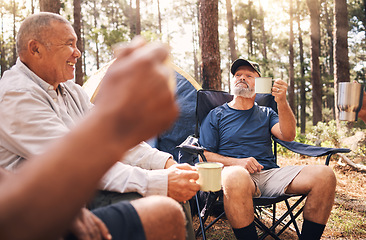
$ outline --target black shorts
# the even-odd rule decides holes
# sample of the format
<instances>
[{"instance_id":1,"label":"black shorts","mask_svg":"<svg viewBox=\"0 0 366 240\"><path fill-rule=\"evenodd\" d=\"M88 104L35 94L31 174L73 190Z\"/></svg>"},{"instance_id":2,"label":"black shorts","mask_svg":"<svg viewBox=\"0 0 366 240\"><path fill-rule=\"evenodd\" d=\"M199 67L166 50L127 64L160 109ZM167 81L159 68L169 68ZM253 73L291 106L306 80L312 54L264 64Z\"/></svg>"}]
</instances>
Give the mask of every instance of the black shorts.
<instances>
[{"instance_id":1,"label":"black shorts","mask_svg":"<svg viewBox=\"0 0 366 240\"><path fill-rule=\"evenodd\" d=\"M92 211L95 215L103 221L109 230L113 240L145 240L145 234L139 217L136 211L132 205L127 201L122 201L117 203L96 209Z\"/></svg>"}]
</instances>

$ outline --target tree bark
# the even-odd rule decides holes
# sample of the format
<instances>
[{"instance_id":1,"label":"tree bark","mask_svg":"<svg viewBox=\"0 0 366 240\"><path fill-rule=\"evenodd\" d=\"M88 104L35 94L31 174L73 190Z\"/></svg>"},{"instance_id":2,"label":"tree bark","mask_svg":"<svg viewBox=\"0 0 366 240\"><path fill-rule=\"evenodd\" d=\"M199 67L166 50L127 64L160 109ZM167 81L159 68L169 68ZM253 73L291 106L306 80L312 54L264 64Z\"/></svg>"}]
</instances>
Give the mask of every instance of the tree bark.
<instances>
[{"instance_id":1,"label":"tree bark","mask_svg":"<svg viewBox=\"0 0 366 240\"><path fill-rule=\"evenodd\" d=\"M136 19L135 17L136 23L136 35L141 35L141 26L140 11L140 0L136 0Z\"/></svg>"},{"instance_id":2,"label":"tree bark","mask_svg":"<svg viewBox=\"0 0 366 240\"><path fill-rule=\"evenodd\" d=\"M207 89L221 90L221 80L220 57L219 47L218 28L218 0L200 0L200 6L199 6L201 26L200 31L201 38L202 64L202 88Z\"/></svg>"},{"instance_id":3,"label":"tree bark","mask_svg":"<svg viewBox=\"0 0 366 240\"><path fill-rule=\"evenodd\" d=\"M334 55L333 57L334 52L333 45L334 45L333 40L332 17L330 16L328 6L327 1L324 1L325 14L326 22L326 28L328 39L328 44L329 50L328 48L329 60L329 74L330 76L334 76Z\"/></svg>"},{"instance_id":4,"label":"tree bark","mask_svg":"<svg viewBox=\"0 0 366 240\"><path fill-rule=\"evenodd\" d=\"M10 67L11 66L15 65L17 57L16 46L16 21L17 9L16 5L15 0L12 0L12 6L13 24L13 38L14 40L12 46L13 44L12 52L13 50L13 54L12 59L10 63Z\"/></svg>"},{"instance_id":5,"label":"tree bark","mask_svg":"<svg viewBox=\"0 0 366 240\"><path fill-rule=\"evenodd\" d=\"M307 0L307 4L310 12L310 17L311 39L311 78L312 88L313 110L313 123L314 127L319 121L322 121L322 85L320 73L320 65L319 61L320 51L320 7L319 0Z\"/></svg>"},{"instance_id":6,"label":"tree bark","mask_svg":"<svg viewBox=\"0 0 366 240\"><path fill-rule=\"evenodd\" d=\"M59 0L39 0L40 7L40 11L43 12L50 12L58 14L60 14L61 5L61 1Z\"/></svg>"},{"instance_id":7,"label":"tree bark","mask_svg":"<svg viewBox=\"0 0 366 240\"><path fill-rule=\"evenodd\" d=\"M160 2L161 1L157 0L158 14L158 24L159 32L160 36L159 37L161 41L162 33L162 21L160 7Z\"/></svg>"},{"instance_id":8,"label":"tree bark","mask_svg":"<svg viewBox=\"0 0 366 240\"><path fill-rule=\"evenodd\" d=\"M364 29L366 29L366 4L366 0L363 0L363 5L364 15L362 23L363 22ZM365 31L365 38L366 36L366 30Z\"/></svg>"},{"instance_id":9,"label":"tree bark","mask_svg":"<svg viewBox=\"0 0 366 240\"><path fill-rule=\"evenodd\" d=\"M299 15L297 19L298 27L298 39L299 43L300 59L300 73L301 77L300 82L300 130L302 134L305 134L306 128L306 94L305 73L304 52L303 44L302 31L300 21L300 14ZM298 13L300 13L300 6L300 0L298 0L297 3Z\"/></svg>"},{"instance_id":10,"label":"tree bark","mask_svg":"<svg viewBox=\"0 0 366 240\"><path fill-rule=\"evenodd\" d=\"M238 57L236 49L235 38L234 30L233 25L233 20L232 7L231 0L226 0L227 18L228 26L228 30L229 42L231 58L231 62L235 61Z\"/></svg>"},{"instance_id":11,"label":"tree bark","mask_svg":"<svg viewBox=\"0 0 366 240\"><path fill-rule=\"evenodd\" d=\"M0 76L1 78L6 69L5 58L5 46L3 37L4 35L4 14L5 13L1 12L1 37L0 42L1 40L0 47L1 54L0 56L1 70L1 74Z\"/></svg>"},{"instance_id":12,"label":"tree bark","mask_svg":"<svg viewBox=\"0 0 366 240\"><path fill-rule=\"evenodd\" d=\"M294 50L293 46L294 42L293 23L293 0L289 0L290 2L290 19L289 48L289 79L288 96L289 104L294 114L296 114L295 99L295 93L294 88L295 90L294 69Z\"/></svg>"},{"instance_id":13,"label":"tree bark","mask_svg":"<svg viewBox=\"0 0 366 240\"><path fill-rule=\"evenodd\" d=\"M82 52L84 51L83 46L81 34L81 0L73 0L74 10L74 25L73 25L75 33L76 33L78 41L77 42L77 48ZM82 65L83 59L81 54L81 56L76 63L75 78L75 82L80 85L82 86L83 84L83 74Z\"/></svg>"},{"instance_id":14,"label":"tree bark","mask_svg":"<svg viewBox=\"0 0 366 240\"><path fill-rule=\"evenodd\" d=\"M262 39L263 47L262 54L265 61L266 63L267 61L267 39L265 30L264 25L265 27L264 18L264 13L263 8L260 2L260 14L263 18L261 22Z\"/></svg>"},{"instance_id":15,"label":"tree bark","mask_svg":"<svg viewBox=\"0 0 366 240\"><path fill-rule=\"evenodd\" d=\"M94 33L94 37L96 52L95 56L96 58L96 66L98 70L100 67L99 50L98 36L99 36L98 32L97 31ZM95 31L98 28L97 21L99 17L99 16L96 4L97 4L97 0L94 0L93 5L93 11L94 25Z\"/></svg>"},{"instance_id":16,"label":"tree bark","mask_svg":"<svg viewBox=\"0 0 366 240\"><path fill-rule=\"evenodd\" d=\"M252 0L249 0L248 5L249 19L248 19L249 21L247 29L248 33L247 35L248 41L248 56L250 57L254 55L253 44L253 24L252 7L253 3Z\"/></svg>"},{"instance_id":17,"label":"tree bark","mask_svg":"<svg viewBox=\"0 0 366 240\"><path fill-rule=\"evenodd\" d=\"M335 24L334 39L334 74L335 103L337 107L338 95L337 91L339 82L349 82L350 80L349 66L348 47L347 37L349 29L348 22L348 17L347 4L346 0L335 0L334 5L334 20ZM339 121L339 112L337 108L336 113L336 118L337 124Z\"/></svg>"}]
</instances>

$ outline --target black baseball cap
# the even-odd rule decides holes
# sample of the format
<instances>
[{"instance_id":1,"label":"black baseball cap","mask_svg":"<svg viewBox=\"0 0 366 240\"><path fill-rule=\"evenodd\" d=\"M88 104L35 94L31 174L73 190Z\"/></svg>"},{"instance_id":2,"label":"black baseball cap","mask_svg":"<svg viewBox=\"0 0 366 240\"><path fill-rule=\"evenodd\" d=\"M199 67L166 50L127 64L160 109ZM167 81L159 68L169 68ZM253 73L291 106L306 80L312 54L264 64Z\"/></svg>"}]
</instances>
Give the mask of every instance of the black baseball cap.
<instances>
[{"instance_id":1,"label":"black baseball cap","mask_svg":"<svg viewBox=\"0 0 366 240\"><path fill-rule=\"evenodd\" d=\"M258 63L243 59L239 58L234 61L231 66L231 72L234 76L237 70L240 66L249 66L253 68L259 75L260 77L261 75L259 65Z\"/></svg>"}]
</instances>

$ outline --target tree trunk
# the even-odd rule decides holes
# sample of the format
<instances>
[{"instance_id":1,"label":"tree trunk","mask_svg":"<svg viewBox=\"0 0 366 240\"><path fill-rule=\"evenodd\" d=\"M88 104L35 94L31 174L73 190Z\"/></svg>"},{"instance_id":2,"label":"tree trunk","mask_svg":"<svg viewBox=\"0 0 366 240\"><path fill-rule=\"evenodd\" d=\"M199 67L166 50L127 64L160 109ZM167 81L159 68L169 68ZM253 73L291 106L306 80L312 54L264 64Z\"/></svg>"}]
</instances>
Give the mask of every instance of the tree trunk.
<instances>
[{"instance_id":1,"label":"tree trunk","mask_svg":"<svg viewBox=\"0 0 366 240\"><path fill-rule=\"evenodd\" d=\"M1 54L0 56L1 70L1 74L0 76L1 78L6 69L5 59L5 55L4 38L3 40L4 32L4 27L3 29L4 21L4 14L5 13L1 12L1 37L0 42L1 40L0 47Z\"/></svg>"},{"instance_id":2,"label":"tree trunk","mask_svg":"<svg viewBox=\"0 0 366 240\"><path fill-rule=\"evenodd\" d=\"M329 17L329 11L327 1L324 1L325 14L326 22L326 28L328 40L328 44L329 64L329 74L330 76L334 76L334 62L333 51L334 53L333 46L333 34L332 23L332 19L330 15Z\"/></svg>"},{"instance_id":3,"label":"tree trunk","mask_svg":"<svg viewBox=\"0 0 366 240\"><path fill-rule=\"evenodd\" d=\"M159 37L161 41L162 33L162 21L160 7L160 2L161 1L157 0L158 14L158 24L159 32L160 36Z\"/></svg>"},{"instance_id":4,"label":"tree trunk","mask_svg":"<svg viewBox=\"0 0 366 240\"><path fill-rule=\"evenodd\" d=\"M133 10L132 4L132 0L130 0L129 7L130 5L130 8L128 16L129 20L128 19L130 30L130 38L132 39L136 34L135 14Z\"/></svg>"},{"instance_id":5,"label":"tree trunk","mask_svg":"<svg viewBox=\"0 0 366 240\"><path fill-rule=\"evenodd\" d=\"M363 22L364 29L366 29L366 0L363 0L363 5L364 15L362 23ZM366 30L365 32L365 38L366 36Z\"/></svg>"},{"instance_id":6,"label":"tree trunk","mask_svg":"<svg viewBox=\"0 0 366 240\"><path fill-rule=\"evenodd\" d=\"M312 89L313 111L313 125L315 126L318 122L322 120L322 85L320 73L320 65L319 61L320 51L320 7L319 0L307 0L307 4L310 12L310 17L311 39L311 77Z\"/></svg>"},{"instance_id":7,"label":"tree trunk","mask_svg":"<svg viewBox=\"0 0 366 240\"><path fill-rule=\"evenodd\" d=\"M15 65L17 57L16 46L16 20L17 10L15 0L13 0L12 2L12 6L13 22L13 40L14 38L13 45L13 53L12 60L10 64L10 66L11 66Z\"/></svg>"},{"instance_id":8,"label":"tree trunk","mask_svg":"<svg viewBox=\"0 0 366 240\"><path fill-rule=\"evenodd\" d=\"M324 12L325 25L326 35L324 39L325 52L326 56L324 56L326 62L325 63L323 68L324 70L324 75L327 76L325 85L326 89L332 89L334 88L334 79L333 80L333 81L328 81L328 79L333 78L334 78L334 57L333 56L334 52L333 47L333 16L332 12L333 13L334 12L329 9L328 1L323 1L324 3L324 8L323 12ZM333 118L334 119L336 119L336 108L334 104L334 93L332 92L327 91L325 98L326 96L326 98L324 102L326 105L326 107L332 110Z\"/></svg>"},{"instance_id":9,"label":"tree trunk","mask_svg":"<svg viewBox=\"0 0 366 240\"><path fill-rule=\"evenodd\" d=\"M260 2L260 14L263 18L261 22L262 39L263 47L262 54L265 61L267 62L267 39L265 30L264 25L265 27L264 18L264 13L263 8Z\"/></svg>"},{"instance_id":10,"label":"tree trunk","mask_svg":"<svg viewBox=\"0 0 366 240\"><path fill-rule=\"evenodd\" d=\"M34 0L31 0L31 14L34 14L35 10L34 4Z\"/></svg>"},{"instance_id":11,"label":"tree trunk","mask_svg":"<svg viewBox=\"0 0 366 240\"><path fill-rule=\"evenodd\" d=\"M253 24L252 7L253 3L252 0L249 0L248 4L249 20L248 27L247 31L248 31L247 37L248 41L248 56L250 57L254 55L253 44Z\"/></svg>"},{"instance_id":12,"label":"tree trunk","mask_svg":"<svg viewBox=\"0 0 366 240\"><path fill-rule=\"evenodd\" d=\"M300 50L300 71L301 77L300 82L301 80L300 87L300 122L301 122L300 126L300 130L302 134L305 134L306 126L306 96L305 73L304 52L303 46L302 31L300 21L300 14L299 15L297 19L298 27L299 52ZM298 0L297 3L298 13L300 13L300 6L300 1Z\"/></svg>"},{"instance_id":13,"label":"tree trunk","mask_svg":"<svg viewBox=\"0 0 366 240\"><path fill-rule=\"evenodd\" d=\"M99 35L97 31L94 33L94 37L96 52L95 56L96 58L96 66L98 70L100 67L99 52L99 48L98 39ZM99 16L96 4L97 4L97 0L94 0L93 10L94 24L94 28L96 29L98 28L97 21L99 17Z\"/></svg>"},{"instance_id":14,"label":"tree trunk","mask_svg":"<svg viewBox=\"0 0 366 240\"><path fill-rule=\"evenodd\" d=\"M73 0L74 10L74 24L73 26L78 39L77 44L77 48L82 52L84 51L83 48L82 40L81 35L81 0ZM80 85L82 86L83 84L83 80L82 61L83 61L82 56L84 55L81 55L76 64L75 77L75 82Z\"/></svg>"},{"instance_id":15,"label":"tree trunk","mask_svg":"<svg viewBox=\"0 0 366 240\"><path fill-rule=\"evenodd\" d=\"M85 34L85 30L83 22L81 22L82 32L82 49L85 51L82 51L82 59L84 59L84 61L82 61L83 65L84 72L84 76L87 76L87 68L85 58L86 60L86 54L85 49L86 43Z\"/></svg>"},{"instance_id":16,"label":"tree trunk","mask_svg":"<svg viewBox=\"0 0 366 240\"><path fill-rule=\"evenodd\" d=\"M135 17L136 23L136 35L141 35L141 26L140 11L140 0L136 0L136 19Z\"/></svg>"},{"instance_id":17,"label":"tree trunk","mask_svg":"<svg viewBox=\"0 0 366 240\"><path fill-rule=\"evenodd\" d=\"M290 19L289 48L289 79L288 96L289 104L294 114L296 114L295 99L295 94L294 87L295 89L294 70L294 50L293 46L294 42L293 23L293 0L289 0L290 2Z\"/></svg>"},{"instance_id":18,"label":"tree trunk","mask_svg":"<svg viewBox=\"0 0 366 240\"><path fill-rule=\"evenodd\" d=\"M61 5L61 1L59 0L39 0L40 7L40 11L43 12L50 12L58 14L60 13Z\"/></svg>"},{"instance_id":19,"label":"tree trunk","mask_svg":"<svg viewBox=\"0 0 366 240\"><path fill-rule=\"evenodd\" d=\"M348 17L347 4L346 0L335 0L334 5L334 17L335 21L334 42L334 76L335 101L335 106L337 106L338 96L337 91L339 82L349 82L350 80L349 66L348 49L347 35L349 30L348 21ZM336 114L336 121L339 122L339 112L337 109Z\"/></svg>"},{"instance_id":20,"label":"tree trunk","mask_svg":"<svg viewBox=\"0 0 366 240\"><path fill-rule=\"evenodd\" d=\"M201 38L202 64L202 88L207 89L221 90L221 80L220 57L219 47L218 28L218 0L200 0L200 6L199 6L201 26L200 32Z\"/></svg>"},{"instance_id":21,"label":"tree trunk","mask_svg":"<svg viewBox=\"0 0 366 240\"><path fill-rule=\"evenodd\" d=\"M234 30L233 25L233 18L232 9L231 0L226 0L227 17L228 27L229 44L231 57L231 62L235 61L238 57L236 49L235 38Z\"/></svg>"}]
</instances>

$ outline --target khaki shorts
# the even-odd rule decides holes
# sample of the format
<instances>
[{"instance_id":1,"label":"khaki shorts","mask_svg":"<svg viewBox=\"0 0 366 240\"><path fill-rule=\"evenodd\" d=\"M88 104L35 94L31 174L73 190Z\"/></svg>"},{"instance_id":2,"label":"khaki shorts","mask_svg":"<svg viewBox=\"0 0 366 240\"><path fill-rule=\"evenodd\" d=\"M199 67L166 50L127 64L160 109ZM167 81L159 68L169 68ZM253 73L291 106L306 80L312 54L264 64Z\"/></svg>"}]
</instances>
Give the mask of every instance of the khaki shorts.
<instances>
[{"instance_id":1,"label":"khaki shorts","mask_svg":"<svg viewBox=\"0 0 366 240\"><path fill-rule=\"evenodd\" d=\"M299 173L303 168L305 166L285 166L287 167L268 169L270 170L265 170L258 173L251 174L251 177L254 182L256 186L256 192L254 197L258 197L262 196L269 197L275 197L283 195L288 195L285 192L288 186L292 181Z\"/></svg>"}]
</instances>

